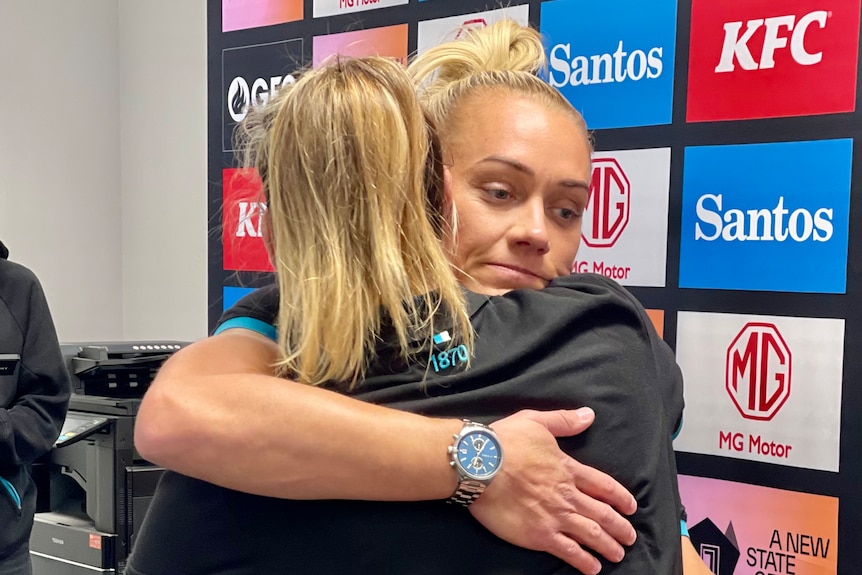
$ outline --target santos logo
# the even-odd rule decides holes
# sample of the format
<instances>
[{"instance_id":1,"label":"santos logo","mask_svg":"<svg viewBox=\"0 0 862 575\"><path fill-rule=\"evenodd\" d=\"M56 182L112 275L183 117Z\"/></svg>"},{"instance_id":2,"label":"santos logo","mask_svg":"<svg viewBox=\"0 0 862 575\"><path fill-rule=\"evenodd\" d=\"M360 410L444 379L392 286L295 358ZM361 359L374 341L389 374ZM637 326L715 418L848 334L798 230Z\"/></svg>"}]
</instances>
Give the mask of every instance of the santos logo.
<instances>
[{"instance_id":1,"label":"santos logo","mask_svg":"<svg viewBox=\"0 0 862 575\"><path fill-rule=\"evenodd\" d=\"M729 209L722 214L722 195L706 194L698 199L696 209L695 239L709 241L772 241L783 242L789 239L798 242L811 240L815 242L826 242L833 237L833 210L828 208L819 208L813 214L805 208L800 208L791 212L784 207L785 198L781 195L775 208L770 209L751 209L744 212L739 209Z\"/></svg>"},{"instance_id":2,"label":"santos logo","mask_svg":"<svg viewBox=\"0 0 862 575\"><path fill-rule=\"evenodd\" d=\"M855 110L860 0L760 0L756 3L707 0L692 0L687 120L692 122L793 116L848 112Z\"/></svg>"},{"instance_id":3,"label":"santos logo","mask_svg":"<svg viewBox=\"0 0 862 575\"><path fill-rule=\"evenodd\" d=\"M846 289L852 139L785 143L692 147L685 150L679 287L823 293L844 293ZM733 185L727 185L728 172L733 174Z\"/></svg>"},{"instance_id":4,"label":"santos logo","mask_svg":"<svg viewBox=\"0 0 862 575\"><path fill-rule=\"evenodd\" d=\"M587 3L576 0L558 0L541 4L541 32L548 39L549 54L548 82L560 90L567 99L584 114L588 127L596 129L666 124L671 122L677 7L676 0L656 0L645 5L641 0L609 0Z\"/></svg>"},{"instance_id":5,"label":"santos logo","mask_svg":"<svg viewBox=\"0 0 862 575\"><path fill-rule=\"evenodd\" d=\"M653 79L661 76L663 68L661 47L654 47L645 52L641 50L635 50L629 53L624 50L624 44L621 39L614 54L607 53L596 55L571 57L571 44L557 44L550 51L550 83L556 87L589 85L588 84L623 82L627 80L638 81L644 78Z\"/></svg>"}]
</instances>

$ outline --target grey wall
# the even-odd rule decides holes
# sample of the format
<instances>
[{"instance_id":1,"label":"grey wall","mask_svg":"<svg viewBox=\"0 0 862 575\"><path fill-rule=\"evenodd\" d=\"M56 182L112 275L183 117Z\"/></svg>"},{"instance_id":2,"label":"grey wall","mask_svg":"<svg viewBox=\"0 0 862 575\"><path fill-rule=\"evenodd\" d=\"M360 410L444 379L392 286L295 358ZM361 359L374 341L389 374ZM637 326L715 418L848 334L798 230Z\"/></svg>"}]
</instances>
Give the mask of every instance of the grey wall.
<instances>
[{"instance_id":1,"label":"grey wall","mask_svg":"<svg viewBox=\"0 0 862 575\"><path fill-rule=\"evenodd\" d=\"M0 4L0 105L0 238L9 246L12 258L36 271L45 288L62 341L153 338L193 339L205 335L206 327L206 78L205 3L191 2L116 0L3 0Z\"/></svg>"}]
</instances>

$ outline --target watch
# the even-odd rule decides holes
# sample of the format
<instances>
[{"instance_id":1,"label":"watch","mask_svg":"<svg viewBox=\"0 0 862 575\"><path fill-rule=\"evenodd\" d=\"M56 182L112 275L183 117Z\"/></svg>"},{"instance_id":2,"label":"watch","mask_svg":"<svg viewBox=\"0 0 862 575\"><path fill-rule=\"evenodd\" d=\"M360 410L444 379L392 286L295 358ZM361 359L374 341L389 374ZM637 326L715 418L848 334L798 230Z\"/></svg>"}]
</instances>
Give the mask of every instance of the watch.
<instances>
[{"instance_id":1,"label":"watch","mask_svg":"<svg viewBox=\"0 0 862 575\"><path fill-rule=\"evenodd\" d=\"M459 484L453 495L449 498L448 502L461 504L466 507L473 503L482 493L500 469L503 457L502 449L495 432L487 426L468 420L463 420L464 424L459 434L453 435L454 443L447 449L451 459L450 464L458 473Z\"/></svg>"}]
</instances>

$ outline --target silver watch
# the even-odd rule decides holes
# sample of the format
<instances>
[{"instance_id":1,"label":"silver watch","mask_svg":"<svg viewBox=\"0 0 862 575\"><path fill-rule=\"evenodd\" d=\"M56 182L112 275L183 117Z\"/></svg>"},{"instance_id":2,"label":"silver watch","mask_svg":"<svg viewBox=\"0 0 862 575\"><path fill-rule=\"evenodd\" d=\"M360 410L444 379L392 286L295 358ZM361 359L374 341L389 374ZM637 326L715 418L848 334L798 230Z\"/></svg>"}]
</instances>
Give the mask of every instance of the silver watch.
<instances>
[{"instance_id":1,"label":"silver watch","mask_svg":"<svg viewBox=\"0 0 862 575\"><path fill-rule=\"evenodd\" d=\"M451 459L450 464L458 473L459 485L448 501L466 506L472 504L482 493L499 471L503 458L502 448L495 432L487 426L468 420L463 420L464 424L460 433L453 435L454 443L447 449Z\"/></svg>"}]
</instances>

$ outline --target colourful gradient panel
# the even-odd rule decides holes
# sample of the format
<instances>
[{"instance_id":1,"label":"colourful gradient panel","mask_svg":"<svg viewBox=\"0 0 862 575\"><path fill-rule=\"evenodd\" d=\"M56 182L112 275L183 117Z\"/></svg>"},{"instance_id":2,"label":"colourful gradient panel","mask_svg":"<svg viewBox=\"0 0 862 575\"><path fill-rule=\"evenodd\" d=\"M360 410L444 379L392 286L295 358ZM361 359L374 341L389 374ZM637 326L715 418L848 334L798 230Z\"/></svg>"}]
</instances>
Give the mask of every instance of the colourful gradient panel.
<instances>
[{"instance_id":1,"label":"colourful gradient panel","mask_svg":"<svg viewBox=\"0 0 862 575\"><path fill-rule=\"evenodd\" d=\"M222 31L224 32L269 26L303 19L303 0L222 0Z\"/></svg>"},{"instance_id":2,"label":"colourful gradient panel","mask_svg":"<svg viewBox=\"0 0 862 575\"><path fill-rule=\"evenodd\" d=\"M358 57L376 55L395 58L406 64L408 50L407 46L408 24L397 25L314 37L313 42L313 66L316 67L330 56L337 54L352 57Z\"/></svg>"},{"instance_id":3,"label":"colourful gradient panel","mask_svg":"<svg viewBox=\"0 0 862 575\"><path fill-rule=\"evenodd\" d=\"M835 575L837 571L838 544L837 533L839 502L837 498L796 492L713 479L679 475L680 494L688 516L687 523L693 544L712 572L721 575Z\"/></svg>"},{"instance_id":4,"label":"colourful gradient panel","mask_svg":"<svg viewBox=\"0 0 862 575\"><path fill-rule=\"evenodd\" d=\"M665 314L664 310L654 309L647 309L646 311L656 330L659 336L660 337L664 337L664 330Z\"/></svg>"}]
</instances>

